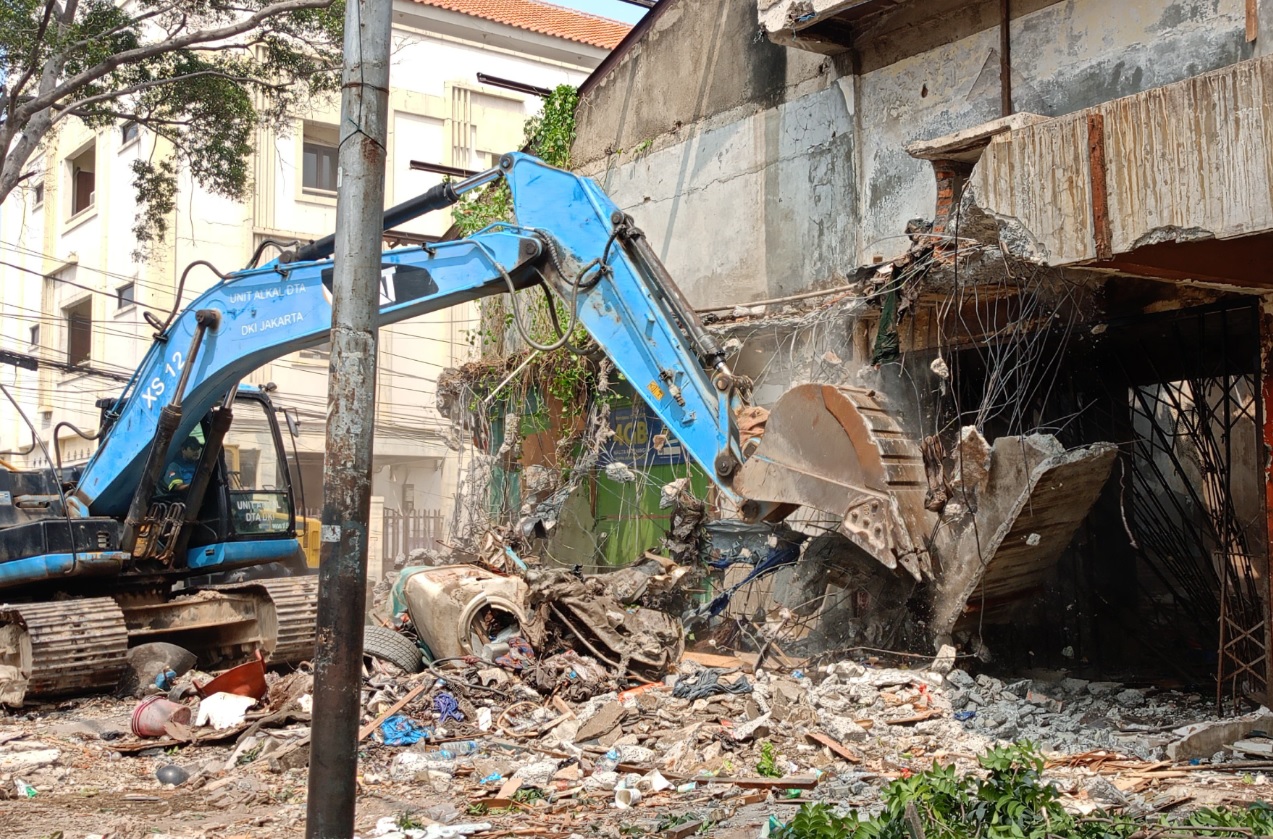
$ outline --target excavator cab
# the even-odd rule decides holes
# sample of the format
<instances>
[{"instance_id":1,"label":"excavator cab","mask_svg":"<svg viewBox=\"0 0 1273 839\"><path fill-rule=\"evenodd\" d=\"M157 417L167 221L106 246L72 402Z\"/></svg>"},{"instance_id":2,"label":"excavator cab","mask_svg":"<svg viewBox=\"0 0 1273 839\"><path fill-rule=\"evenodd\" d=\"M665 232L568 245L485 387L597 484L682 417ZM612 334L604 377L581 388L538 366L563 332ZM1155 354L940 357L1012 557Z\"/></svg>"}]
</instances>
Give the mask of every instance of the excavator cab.
<instances>
[{"instance_id":1,"label":"excavator cab","mask_svg":"<svg viewBox=\"0 0 1273 839\"><path fill-rule=\"evenodd\" d=\"M244 385L236 390L232 402L214 409L169 447L167 464L140 526L132 555L137 573L183 576L193 573L215 573L242 567L283 563L292 574L306 571L305 557L297 545L294 481L276 417L278 412L264 389Z\"/></svg>"},{"instance_id":2,"label":"excavator cab","mask_svg":"<svg viewBox=\"0 0 1273 839\"><path fill-rule=\"evenodd\" d=\"M187 532L174 547L174 551L184 542L185 562L177 551L172 567L207 572L277 562L286 564L291 571L303 571L307 563L297 549L296 487L277 419L277 411L267 392L257 387L240 386L233 402L233 421L220 437L219 446L211 417L204 417L194 435L210 442L202 456L210 461L211 476L201 498L188 498L185 503L198 505L194 515L186 514ZM156 497L155 506L176 502L171 493Z\"/></svg>"}]
</instances>

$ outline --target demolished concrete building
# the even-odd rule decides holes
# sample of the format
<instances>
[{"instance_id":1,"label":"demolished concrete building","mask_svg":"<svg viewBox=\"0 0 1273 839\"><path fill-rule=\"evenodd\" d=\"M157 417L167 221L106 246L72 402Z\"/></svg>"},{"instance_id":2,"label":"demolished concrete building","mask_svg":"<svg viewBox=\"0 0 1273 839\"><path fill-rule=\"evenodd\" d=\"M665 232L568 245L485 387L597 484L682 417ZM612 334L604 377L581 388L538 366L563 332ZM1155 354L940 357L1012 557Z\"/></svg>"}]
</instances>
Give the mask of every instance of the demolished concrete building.
<instances>
[{"instance_id":1,"label":"demolished concrete building","mask_svg":"<svg viewBox=\"0 0 1273 839\"><path fill-rule=\"evenodd\" d=\"M720 315L735 371L754 378L756 404L767 405L794 381L864 389L903 423L913 455L929 467L913 484L928 550L938 557L930 580L922 573L924 636L958 641L1024 663L1218 679L1224 691L1263 697L1269 683L1267 533L1273 510L1267 446L1273 441L1266 370L1273 339L1267 260L1273 253L1273 111L1273 3L1164 0L1113 7L1097 0L711 0L663 0L582 86L573 157L641 226L693 305ZM870 610L867 582L843 581L854 609Z\"/></svg>"}]
</instances>

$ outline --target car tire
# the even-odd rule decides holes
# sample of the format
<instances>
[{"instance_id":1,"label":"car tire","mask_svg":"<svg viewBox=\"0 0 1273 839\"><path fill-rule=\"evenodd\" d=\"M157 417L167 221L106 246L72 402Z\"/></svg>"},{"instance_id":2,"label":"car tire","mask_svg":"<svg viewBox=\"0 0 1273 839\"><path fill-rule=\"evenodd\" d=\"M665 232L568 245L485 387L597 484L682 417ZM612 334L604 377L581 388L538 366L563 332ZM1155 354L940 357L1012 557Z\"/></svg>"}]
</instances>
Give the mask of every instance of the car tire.
<instances>
[{"instance_id":1,"label":"car tire","mask_svg":"<svg viewBox=\"0 0 1273 839\"><path fill-rule=\"evenodd\" d=\"M364 655L380 659L396 666L410 675L421 671L423 664L422 653L410 639L387 627L369 625L364 627Z\"/></svg>"}]
</instances>

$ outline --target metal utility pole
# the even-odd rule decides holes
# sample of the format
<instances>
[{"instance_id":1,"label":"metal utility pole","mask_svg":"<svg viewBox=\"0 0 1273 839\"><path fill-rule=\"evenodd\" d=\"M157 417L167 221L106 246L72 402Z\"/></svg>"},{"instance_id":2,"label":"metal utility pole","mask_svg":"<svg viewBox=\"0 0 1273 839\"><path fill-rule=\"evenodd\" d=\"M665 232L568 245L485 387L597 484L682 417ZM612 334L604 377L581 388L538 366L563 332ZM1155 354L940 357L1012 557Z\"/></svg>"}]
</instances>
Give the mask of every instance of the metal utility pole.
<instances>
[{"instance_id":1,"label":"metal utility pole","mask_svg":"<svg viewBox=\"0 0 1273 839\"><path fill-rule=\"evenodd\" d=\"M348 0L345 21L337 208L334 258L332 344L328 405L315 658L315 679L306 829L306 839L349 839L354 833L357 759L357 731L359 722L374 420L382 217L384 204L391 20L391 0Z\"/></svg>"}]
</instances>

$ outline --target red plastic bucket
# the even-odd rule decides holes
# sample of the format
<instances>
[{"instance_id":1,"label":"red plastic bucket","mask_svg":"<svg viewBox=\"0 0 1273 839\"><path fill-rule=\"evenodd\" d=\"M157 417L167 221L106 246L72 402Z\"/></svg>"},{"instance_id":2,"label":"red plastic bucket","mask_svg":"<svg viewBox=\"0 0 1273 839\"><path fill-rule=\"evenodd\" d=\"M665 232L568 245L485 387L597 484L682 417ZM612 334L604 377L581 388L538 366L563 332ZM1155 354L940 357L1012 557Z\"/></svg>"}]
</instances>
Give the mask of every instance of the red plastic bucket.
<instances>
[{"instance_id":1,"label":"red plastic bucket","mask_svg":"<svg viewBox=\"0 0 1273 839\"><path fill-rule=\"evenodd\" d=\"M138 737L159 737L165 734L165 724L170 721L184 725L190 724L192 714L189 706L173 702L161 696L151 696L139 703L131 716L131 731Z\"/></svg>"},{"instance_id":2,"label":"red plastic bucket","mask_svg":"<svg viewBox=\"0 0 1273 839\"><path fill-rule=\"evenodd\" d=\"M202 686L196 685L196 692L200 698L206 698L220 692L228 693L260 699L266 695L268 689L265 677L265 663L263 654L258 648L254 660L225 671Z\"/></svg>"}]
</instances>

